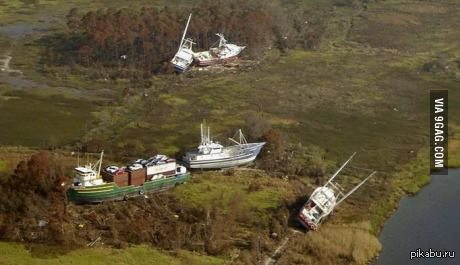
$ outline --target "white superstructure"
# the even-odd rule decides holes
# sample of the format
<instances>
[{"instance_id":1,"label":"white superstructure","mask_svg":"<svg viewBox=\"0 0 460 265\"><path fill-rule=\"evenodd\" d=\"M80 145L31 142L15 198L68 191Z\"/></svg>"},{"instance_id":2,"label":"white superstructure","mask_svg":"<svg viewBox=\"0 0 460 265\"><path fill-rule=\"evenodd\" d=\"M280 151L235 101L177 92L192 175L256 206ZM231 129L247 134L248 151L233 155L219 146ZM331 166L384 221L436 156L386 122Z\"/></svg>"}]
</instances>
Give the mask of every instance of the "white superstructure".
<instances>
[{"instance_id":1,"label":"white superstructure","mask_svg":"<svg viewBox=\"0 0 460 265\"><path fill-rule=\"evenodd\" d=\"M186 40L185 38L190 21L192 14L190 14L180 43L178 51L175 55L171 61L171 62L174 66L177 72L183 72L187 70L189 68L193 61L193 57L194 53L192 49L193 49L193 45L195 44L192 40L188 38Z\"/></svg>"},{"instance_id":2,"label":"white superstructure","mask_svg":"<svg viewBox=\"0 0 460 265\"><path fill-rule=\"evenodd\" d=\"M73 183L74 181L74 186L82 186L84 187L89 186L93 186L103 184L103 181L100 175L101 168L103 155L103 151L102 150L100 157L100 158L93 166L90 162L89 164L84 166L80 166L78 165L75 169L75 173Z\"/></svg>"},{"instance_id":3,"label":"white superstructure","mask_svg":"<svg viewBox=\"0 0 460 265\"><path fill-rule=\"evenodd\" d=\"M340 172L352 159L356 153L354 153L333 175L324 186L316 188L310 196L306 204L302 208L298 216L298 219L301 224L308 229L316 230L325 217L329 215L333 210L336 207L368 180L371 177L377 172L373 172L362 181L346 194L342 192L342 187L338 183L332 182Z\"/></svg>"},{"instance_id":4,"label":"white superstructure","mask_svg":"<svg viewBox=\"0 0 460 265\"><path fill-rule=\"evenodd\" d=\"M199 66L205 66L224 63L237 58L238 55L244 50L246 46L239 46L235 44L229 44L225 38L224 38L223 34L217 33L216 35L219 37L218 46L213 48L211 48L207 51L199 52L194 53L194 59Z\"/></svg>"},{"instance_id":5,"label":"white superstructure","mask_svg":"<svg viewBox=\"0 0 460 265\"><path fill-rule=\"evenodd\" d=\"M255 143L249 143L248 144L240 129L238 132L239 136L239 140L237 141L232 138L229 139L236 144L234 145L225 147L217 142L213 141L210 136L210 127L205 128L201 123L201 142L197 149L198 150L187 152L183 158L183 160L189 168L221 168L238 166L250 163L256 158L265 142Z\"/></svg>"}]
</instances>

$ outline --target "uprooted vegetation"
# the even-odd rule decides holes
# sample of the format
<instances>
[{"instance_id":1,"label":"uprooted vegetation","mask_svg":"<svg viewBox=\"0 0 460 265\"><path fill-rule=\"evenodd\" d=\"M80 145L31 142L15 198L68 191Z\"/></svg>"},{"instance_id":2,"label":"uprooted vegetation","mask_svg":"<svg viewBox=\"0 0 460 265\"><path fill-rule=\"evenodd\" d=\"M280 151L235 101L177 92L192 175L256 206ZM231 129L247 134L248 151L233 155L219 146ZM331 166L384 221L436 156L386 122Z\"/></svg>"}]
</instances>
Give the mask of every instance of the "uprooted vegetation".
<instances>
[{"instance_id":1,"label":"uprooted vegetation","mask_svg":"<svg viewBox=\"0 0 460 265\"><path fill-rule=\"evenodd\" d=\"M291 200L306 193L307 187L301 181L287 182L285 180L269 177L261 170L233 170L222 173L216 172L208 172L196 175L192 182L184 185L171 192L150 195L119 202L109 202L92 205L75 205L67 203L66 190L69 179L63 176L65 171L60 166L60 161L50 154L41 153L33 155L27 162L20 162L12 175L2 177L1 193L0 238L19 242L55 245L68 249L104 244L118 248L124 248L131 244L149 244L165 250L189 250L211 255L231 255L237 248L255 252L257 240L257 252L259 256L274 244L268 237L273 232L280 236L286 233L288 226L289 211L286 207ZM266 245L265 250L259 248L260 243Z\"/></svg>"},{"instance_id":2,"label":"uprooted vegetation","mask_svg":"<svg viewBox=\"0 0 460 265\"><path fill-rule=\"evenodd\" d=\"M40 244L59 247L63 252L84 247L109 246L123 249L134 244L147 244L163 250L178 253L192 251L211 256L225 257L240 265L256 264L273 251L285 236L291 236L290 230L295 223L295 216L311 190L311 184L315 179L292 176L288 178L269 177L264 170L250 168L196 173L190 182L164 193L152 194L123 201L86 205L67 204L66 191L69 181L66 169L61 166L63 159L55 153L37 153L26 162L20 162L12 175L1 177L0 239L31 244L33 250L40 256ZM315 265L327 258L333 261L352 260L357 265L378 254L379 244L368 225L355 224L343 225L332 223L322 228L321 232L310 235L298 234L293 237L287 256L282 258L279 264L302 264L307 260ZM310 255L299 257L300 252L310 253ZM350 245L350 249L341 248Z\"/></svg>"}]
</instances>

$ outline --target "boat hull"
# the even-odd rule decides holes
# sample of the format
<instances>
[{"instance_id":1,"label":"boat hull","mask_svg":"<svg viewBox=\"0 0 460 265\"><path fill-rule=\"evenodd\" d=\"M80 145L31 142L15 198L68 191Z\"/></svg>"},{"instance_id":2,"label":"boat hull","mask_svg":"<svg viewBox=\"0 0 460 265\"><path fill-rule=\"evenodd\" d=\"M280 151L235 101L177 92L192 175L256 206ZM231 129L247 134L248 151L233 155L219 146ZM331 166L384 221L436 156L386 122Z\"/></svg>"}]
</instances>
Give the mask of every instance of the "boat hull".
<instances>
[{"instance_id":1,"label":"boat hull","mask_svg":"<svg viewBox=\"0 0 460 265\"><path fill-rule=\"evenodd\" d=\"M184 68L180 66L176 65L174 65L174 68L177 73L181 73L186 71L187 69L188 68Z\"/></svg>"},{"instance_id":2,"label":"boat hull","mask_svg":"<svg viewBox=\"0 0 460 265\"><path fill-rule=\"evenodd\" d=\"M184 162L186 166L192 169L217 169L222 168L235 167L245 165L250 163L255 160L255 159L260 152L262 147L266 143L256 143L246 148L243 148L239 154L234 156L220 158L208 159L193 160L184 156Z\"/></svg>"},{"instance_id":3,"label":"boat hull","mask_svg":"<svg viewBox=\"0 0 460 265\"><path fill-rule=\"evenodd\" d=\"M312 221L307 218L306 218L300 214L297 219L303 227L309 230L313 230L313 231L317 230L318 226Z\"/></svg>"},{"instance_id":4,"label":"boat hull","mask_svg":"<svg viewBox=\"0 0 460 265\"><path fill-rule=\"evenodd\" d=\"M171 59L171 63L174 67L176 71L176 72L180 73L184 72L190 67L193 62L193 51L189 48L181 48L176 54L172 60Z\"/></svg>"},{"instance_id":5,"label":"boat hull","mask_svg":"<svg viewBox=\"0 0 460 265\"><path fill-rule=\"evenodd\" d=\"M238 57L238 55L236 55L226 58L215 58L208 60L198 60L197 58L196 62L198 66L209 66L219 64L223 64L236 60Z\"/></svg>"},{"instance_id":6,"label":"boat hull","mask_svg":"<svg viewBox=\"0 0 460 265\"><path fill-rule=\"evenodd\" d=\"M112 201L123 200L132 197L140 196L146 193L157 192L169 189L185 182L190 179L190 173L178 175L171 177L145 182L142 186L129 185L131 186L120 187L114 183L107 183L90 187L81 187L70 188L68 191L68 200L79 204L88 203L98 203L106 201Z\"/></svg>"}]
</instances>

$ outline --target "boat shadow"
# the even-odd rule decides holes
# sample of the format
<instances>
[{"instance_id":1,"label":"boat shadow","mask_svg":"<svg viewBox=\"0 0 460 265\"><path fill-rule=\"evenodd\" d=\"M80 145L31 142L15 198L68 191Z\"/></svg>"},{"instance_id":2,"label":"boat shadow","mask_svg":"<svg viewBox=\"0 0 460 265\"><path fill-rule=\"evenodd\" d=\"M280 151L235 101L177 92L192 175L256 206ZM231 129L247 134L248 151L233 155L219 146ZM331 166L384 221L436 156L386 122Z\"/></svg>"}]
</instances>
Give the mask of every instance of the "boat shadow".
<instances>
[{"instance_id":1,"label":"boat shadow","mask_svg":"<svg viewBox=\"0 0 460 265\"><path fill-rule=\"evenodd\" d=\"M308 201L309 197L305 196L298 196L295 201L294 201L286 206L289 211L288 223L288 227L296 231L306 233L310 231L311 230L301 225L298 219L299 212L307 201Z\"/></svg>"}]
</instances>

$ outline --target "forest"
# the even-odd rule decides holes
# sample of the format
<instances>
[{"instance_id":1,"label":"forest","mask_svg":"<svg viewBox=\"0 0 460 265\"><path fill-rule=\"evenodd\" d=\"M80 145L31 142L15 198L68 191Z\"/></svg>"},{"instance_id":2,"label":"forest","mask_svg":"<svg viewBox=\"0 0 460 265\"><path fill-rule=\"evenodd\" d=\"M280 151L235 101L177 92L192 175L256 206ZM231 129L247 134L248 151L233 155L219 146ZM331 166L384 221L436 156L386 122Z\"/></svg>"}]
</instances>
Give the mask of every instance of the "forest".
<instances>
[{"instance_id":1,"label":"forest","mask_svg":"<svg viewBox=\"0 0 460 265\"><path fill-rule=\"evenodd\" d=\"M168 63L177 50L189 13L193 13L187 36L192 38L196 44L194 50L206 50L217 41L216 33L223 33L229 41L247 46L244 56L253 59L259 59L268 49L275 48L283 50L298 47L309 49L317 46L322 28L320 21L305 21L306 11L293 4L288 5L276 0L268 1L256 0L206 1L191 9L164 7L160 9L152 7L144 7L139 10L124 8L118 10L111 8L82 13L75 7L66 15L68 31L44 37L38 41L46 47L44 58L46 63L56 65L70 65L75 64L87 67L103 68L114 75L113 78L127 77L127 74L148 77L153 73L167 72L171 70Z\"/></svg>"}]
</instances>

